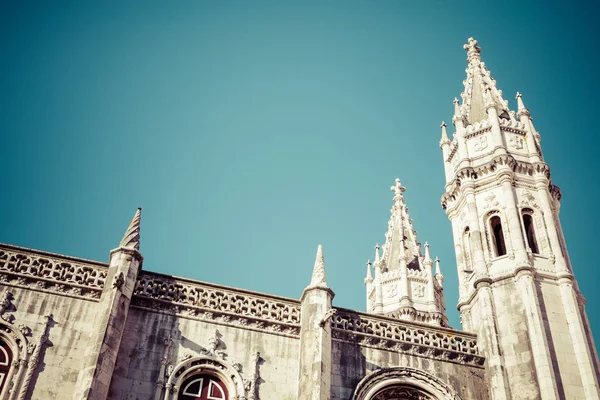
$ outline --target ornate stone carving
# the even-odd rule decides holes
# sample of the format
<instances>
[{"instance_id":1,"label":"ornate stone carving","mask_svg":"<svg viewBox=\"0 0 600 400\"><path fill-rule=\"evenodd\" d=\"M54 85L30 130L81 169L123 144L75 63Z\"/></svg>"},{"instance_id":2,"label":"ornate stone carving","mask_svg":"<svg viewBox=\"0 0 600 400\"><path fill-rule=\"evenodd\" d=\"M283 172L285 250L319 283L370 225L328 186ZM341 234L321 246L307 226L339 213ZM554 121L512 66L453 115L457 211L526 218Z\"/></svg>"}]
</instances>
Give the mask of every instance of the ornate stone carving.
<instances>
[{"instance_id":1,"label":"ornate stone carving","mask_svg":"<svg viewBox=\"0 0 600 400\"><path fill-rule=\"evenodd\" d=\"M119 291L124 283L124 277L123 272L120 272L115 278L113 284L113 288L115 288Z\"/></svg>"},{"instance_id":2,"label":"ornate stone carving","mask_svg":"<svg viewBox=\"0 0 600 400\"><path fill-rule=\"evenodd\" d=\"M298 336L299 332L300 312L300 305L297 300L287 299L234 290L198 282L192 282L159 275L143 271L138 278L132 301L133 306L167 314L175 314L185 318L202 320L237 326L243 325L248 329L255 329L290 336Z\"/></svg>"},{"instance_id":3,"label":"ornate stone carving","mask_svg":"<svg viewBox=\"0 0 600 400\"><path fill-rule=\"evenodd\" d=\"M474 149L478 152L483 150L488 147L487 135L483 135L477 137L473 139L473 145Z\"/></svg>"},{"instance_id":4,"label":"ornate stone carving","mask_svg":"<svg viewBox=\"0 0 600 400\"><path fill-rule=\"evenodd\" d=\"M337 310L335 308L331 308L333 309L330 309L326 312L321 321L319 321L319 327L323 328L328 321L336 314Z\"/></svg>"},{"instance_id":5,"label":"ornate stone carving","mask_svg":"<svg viewBox=\"0 0 600 400\"><path fill-rule=\"evenodd\" d=\"M12 323L15 317L9 313L15 310L15 306L11 303L13 299L13 295L9 292L5 291L5 292L0 293L0 318L8 323Z\"/></svg>"},{"instance_id":6,"label":"ornate stone carving","mask_svg":"<svg viewBox=\"0 0 600 400\"><path fill-rule=\"evenodd\" d=\"M359 382L353 395L350 400L382 400L386 399L429 400L439 399L452 400L461 400L456 391L439 379L432 375L424 371L408 367L398 367L394 368L385 368L379 369L369 374Z\"/></svg>"},{"instance_id":7,"label":"ornate stone carving","mask_svg":"<svg viewBox=\"0 0 600 400\"><path fill-rule=\"evenodd\" d=\"M393 349L405 353L447 361L467 364L483 368L484 358L478 352L476 336L462 332L431 328L426 328L394 319L343 310L339 309L332 319L332 335L334 339L366 345L389 350ZM364 338L370 338L366 342Z\"/></svg>"},{"instance_id":8,"label":"ornate stone carving","mask_svg":"<svg viewBox=\"0 0 600 400\"><path fill-rule=\"evenodd\" d=\"M516 150L519 150L523 149L524 146L524 142L523 138L517 135L510 135L509 143L512 148Z\"/></svg>"},{"instance_id":9,"label":"ornate stone carving","mask_svg":"<svg viewBox=\"0 0 600 400\"><path fill-rule=\"evenodd\" d=\"M107 274L107 268L106 264L99 263L51 254L31 251L7 245L0 245L0 277L5 285L25 288L38 291L59 293L66 296L83 298L96 301L100 296Z\"/></svg>"},{"instance_id":10,"label":"ornate stone carving","mask_svg":"<svg viewBox=\"0 0 600 400\"><path fill-rule=\"evenodd\" d=\"M410 387L406 386L393 386L395 387L386 388L376 394L372 399L375 400L388 400L392 399L407 400L435 400L433 397L415 388Z\"/></svg>"}]
</instances>

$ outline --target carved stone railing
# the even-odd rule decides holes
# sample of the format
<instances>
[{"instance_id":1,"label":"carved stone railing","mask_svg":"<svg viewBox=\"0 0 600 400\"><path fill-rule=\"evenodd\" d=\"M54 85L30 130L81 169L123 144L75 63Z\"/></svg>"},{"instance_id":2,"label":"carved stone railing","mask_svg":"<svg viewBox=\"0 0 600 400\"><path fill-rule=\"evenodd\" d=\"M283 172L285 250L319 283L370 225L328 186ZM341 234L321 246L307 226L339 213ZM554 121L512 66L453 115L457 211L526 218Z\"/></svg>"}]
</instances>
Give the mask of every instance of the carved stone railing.
<instances>
[{"instance_id":1,"label":"carved stone railing","mask_svg":"<svg viewBox=\"0 0 600 400\"><path fill-rule=\"evenodd\" d=\"M395 319L338 308L331 321L332 335L335 340L391 351L440 360L483 367L485 359L478 351L476 335L471 334L446 328L438 328L421 324L406 322Z\"/></svg>"},{"instance_id":2,"label":"carved stone railing","mask_svg":"<svg viewBox=\"0 0 600 400\"><path fill-rule=\"evenodd\" d=\"M132 302L132 306L156 312L180 316L181 317L232 326L244 327L244 329L265 331L286 336L298 337L300 327L300 302L297 300L263 294L165 275L143 271L138 278Z\"/></svg>"},{"instance_id":3,"label":"carved stone railing","mask_svg":"<svg viewBox=\"0 0 600 400\"><path fill-rule=\"evenodd\" d=\"M103 263L34 250L19 247L0 243L0 284L32 290L97 301L100 297L105 282L107 271L107 265Z\"/></svg>"}]
</instances>

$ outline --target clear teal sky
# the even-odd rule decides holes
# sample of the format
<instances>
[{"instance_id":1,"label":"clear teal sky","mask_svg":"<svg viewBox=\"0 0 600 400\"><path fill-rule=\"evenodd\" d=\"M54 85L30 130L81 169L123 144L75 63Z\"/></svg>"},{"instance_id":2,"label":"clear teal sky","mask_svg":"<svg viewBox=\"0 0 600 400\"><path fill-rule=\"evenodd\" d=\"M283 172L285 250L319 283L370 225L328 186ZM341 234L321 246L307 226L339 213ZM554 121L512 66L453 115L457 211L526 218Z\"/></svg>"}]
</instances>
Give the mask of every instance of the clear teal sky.
<instances>
[{"instance_id":1,"label":"clear teal sky","mask_svg":"<svg viewBox=\"0 0 600 400\"><path fill-rule=\"evenodd\" d=\"M598 256L598 212L598 95L597 54L600 44L598 1L564 7L565 2L494 2L322 1L132 2L14 2L0 6L0 106L2 191L0 197L0 242L105 261L117 245L137 206L143 207L141 248L145 269L296 298L309 281L317 245L323 243L329 284L336 293L335 305L365 310L365 261L373 256L373 244L383 241L393 197L389 189L397 175L408 188L405 196L421 242L430 241L432 253L441 257L451 324L458 328L457 279L450 225L439 203L445 181L439 144L441 120L451 121L453 98L461 93L467 60L462 45L470 35L479 40L484 60L514 108L514 92L521 91L535 121L554 180L563 190L561 217L576 275L588 303L588 313L597 339L600 333Z\"/></svg>"}]
</instances>

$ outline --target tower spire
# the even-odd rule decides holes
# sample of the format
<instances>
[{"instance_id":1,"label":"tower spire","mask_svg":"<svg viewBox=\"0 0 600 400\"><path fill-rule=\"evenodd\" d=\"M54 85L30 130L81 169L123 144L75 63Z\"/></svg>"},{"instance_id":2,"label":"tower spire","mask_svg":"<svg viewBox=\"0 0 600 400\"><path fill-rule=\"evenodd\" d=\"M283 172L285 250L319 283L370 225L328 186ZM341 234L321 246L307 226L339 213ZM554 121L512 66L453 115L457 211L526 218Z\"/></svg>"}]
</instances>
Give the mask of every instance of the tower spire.
<instances>
[{"instance_id":1,"label":"tower spire","mask_svg":"<svg viewBox=\"0 0 600 400\"><path fill-rule=\"evenodd\" d=\"M467 74L467 78L464 82L464 90L461 96L463 100L462 116L466 118L468 125L480 122L487 119L487 108L492 107L496 107L498 115L509 118L507 102L502 97L502 91L496 88L496 84L485 64L481 59L481 48L476 40L471 37L463 47L467 52L468 65L466 70ZM457 118L456 107L455 105L455 118Z\"/></svg>"},{"instance_id":2,"label":"tower spire","mask_svg":"<svg viewBox=\"0 0 600 400\"><path fill-rule=\"evenodd\" d=\"M319 244L318 247L314 266L311 281L309 287L320 287L327 288L325 268L324 258L323 254L322 245Z\"/></svg>"},{"instance_id":3,"label":"tower spire","mask_svg":"<svg viewBox=\"0 0 600 400\"><path fill-rule=\"evenodd\" d=\"M138 208L126 232L119 245L120 248L124 248L139 251L140 241L140 232L141 212L141 208Z\"/></svg>"}]
</instances>

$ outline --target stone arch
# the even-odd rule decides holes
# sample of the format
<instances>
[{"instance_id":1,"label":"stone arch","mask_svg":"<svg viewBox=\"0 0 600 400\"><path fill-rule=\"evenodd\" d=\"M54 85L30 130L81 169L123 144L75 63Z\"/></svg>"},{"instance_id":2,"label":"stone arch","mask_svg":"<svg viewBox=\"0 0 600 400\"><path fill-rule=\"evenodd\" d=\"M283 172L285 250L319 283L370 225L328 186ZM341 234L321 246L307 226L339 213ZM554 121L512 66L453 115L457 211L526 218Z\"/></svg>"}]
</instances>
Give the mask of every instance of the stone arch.
<instances>
[{"instance_id":1,"label":"stone arch","mask_svg":"<svg viewBox=\"0 0 600 400\"><path fill-rule=\"evenodd\" d=\"M28 341L22 332L6 322L0 320L0 338L10 347L13 356L12 361L12 366L6 377L6 383L0 395L0 398L7 398L7 394L10 392L17 393L21 385L22 376L25 371L25 367L29 358L28 345Z\"/></svg>"},{"instance_id":2,"label":"stone arch","mask_svg":"<svg viewBox=\"0 0 600 400\"><path fill-rule=\"evenodd\" d=\"M238 371L222 360L212 356L205 355L201 356L192 357L177 364L169 376L166 384L166 388L164 400L176 400L182 385L188 378L196 374L205 374L212 375L220 379L226 386L231 400L244 400L246 399L243 379Z\"/></svg>"},{"instance_id":3,"label":"stone arch","mask_svg":"<svg viewBox=\"0 0 600 400\"><path fill-rule=\"evenodd\" d=\"M372 400L383 391L387 389L398 388L406 388L428 395L431 399L440 400L462 400L458 394L450 387L438 378L426 372L416 369L408 367L399 367L395 368L384 368L371 373L361 380L357 386L353 395L352 400Z\"/></svg>"}]
</instances>

